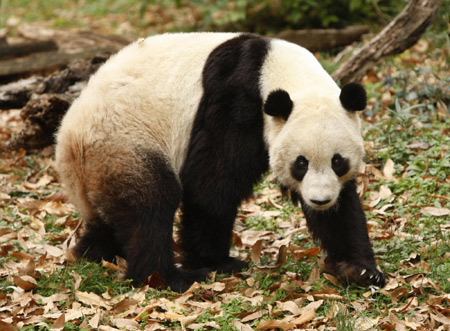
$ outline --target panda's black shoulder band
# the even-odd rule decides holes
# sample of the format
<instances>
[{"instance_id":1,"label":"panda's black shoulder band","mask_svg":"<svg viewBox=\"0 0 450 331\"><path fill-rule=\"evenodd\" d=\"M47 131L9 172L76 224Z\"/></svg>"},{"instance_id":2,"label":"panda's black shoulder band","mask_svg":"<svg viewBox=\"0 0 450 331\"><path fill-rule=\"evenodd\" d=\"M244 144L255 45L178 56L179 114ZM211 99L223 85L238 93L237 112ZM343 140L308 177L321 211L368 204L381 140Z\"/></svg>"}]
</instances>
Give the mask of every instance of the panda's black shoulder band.
<instances>
[{"instance_id":1,"label":"panda's black shoulder band","mask_svg":"<svg viewBox=\"0 0 450 331\"><path fill-rule=\"evenodd\" d=\"M349 83L344 86L341 90L340 97L339 97L342 105L346 110L351 111L363 111L366 107L366 98L367 100L366 92L363 86L358 83Z\"/></svg>"}]
</instances>

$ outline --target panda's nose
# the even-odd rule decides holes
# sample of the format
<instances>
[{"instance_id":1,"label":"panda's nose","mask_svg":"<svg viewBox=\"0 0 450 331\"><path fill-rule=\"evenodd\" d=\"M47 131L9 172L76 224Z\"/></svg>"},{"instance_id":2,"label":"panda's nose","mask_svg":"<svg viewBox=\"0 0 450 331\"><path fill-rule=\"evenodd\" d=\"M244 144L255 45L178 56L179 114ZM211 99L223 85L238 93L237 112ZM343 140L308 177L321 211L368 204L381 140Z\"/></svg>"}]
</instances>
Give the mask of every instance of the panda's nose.
<instances>
[{"instance_id":1,"label":"panda's nose","mask_svg":"<svg viewBox=\"0 0 450 331\"><path fill-rule=\"evenodd\" d=\"M317 200L311 199L310 201L315 204L318 205L324 205L330 202L331 201L330 199L326 200Z\"/></svg>"}]
</instances>

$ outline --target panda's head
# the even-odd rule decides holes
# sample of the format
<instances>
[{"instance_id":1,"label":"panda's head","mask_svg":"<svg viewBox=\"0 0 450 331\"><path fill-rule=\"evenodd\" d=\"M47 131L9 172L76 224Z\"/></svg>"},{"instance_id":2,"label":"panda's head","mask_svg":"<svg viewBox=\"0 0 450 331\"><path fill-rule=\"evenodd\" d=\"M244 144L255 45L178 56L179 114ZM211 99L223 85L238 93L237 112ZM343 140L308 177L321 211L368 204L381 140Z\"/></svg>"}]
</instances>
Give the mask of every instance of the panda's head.
<instances>
[{"instance_id":1,"label":"panda's head","mask_svg":"<svg viewBox=\"0 0 450 331\"><path fill-rule=\"evenodd\" d=\"M346 182L355 178L358 172L364 152L363 143L360 131L360 120L355 111L363 110L366 106L366 93L362 85L352 83L344 86L341 90L337 89L335 94L317 94L313 92L306 95L290 95L286 90L274 90L268 96L264 105L264 111L266 115L265 137L269 147L270 165L275 175L283 186L302 197L303 201L310 207L316 210L325 210L332 207L337 203L340 192Z\"/></svg>"}]
</instances>

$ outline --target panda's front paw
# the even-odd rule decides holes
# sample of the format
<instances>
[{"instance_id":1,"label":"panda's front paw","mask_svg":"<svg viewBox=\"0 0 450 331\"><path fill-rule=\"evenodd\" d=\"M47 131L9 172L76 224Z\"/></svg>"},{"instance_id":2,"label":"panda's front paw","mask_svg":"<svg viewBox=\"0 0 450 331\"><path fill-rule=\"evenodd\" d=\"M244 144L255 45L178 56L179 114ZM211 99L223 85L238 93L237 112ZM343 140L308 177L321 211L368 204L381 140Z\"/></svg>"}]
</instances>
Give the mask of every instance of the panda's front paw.
<instances>
[{"instance_id":1,"label":"panda's front paw","mask_svg":"<svg viewBox=\"0 0 450 331\"><path fill-rule=\"evenodd\" d=\"M355 283L361 286L367 287L373 285L381 288L386 285L386 279L383 273L379 271L376 267L368 264L352 263L346 261L334 262L326 261L325 265L327 270L325 270L335 275L338 279L340 281L345 284Z\"/></svg>"},{"instance_id":2,"label":"panda's front paw","mask_svg":"<svg viewBox=\"0 0 450 331\"><path fill-rule=\"evenodd\" d=\"M386 284L386 279L383 273L381 272L376 268L371 267L365 268L366 267L362 267L358 268L360 271L360 276L358 280L357 279L357 283L363 286L368 286L373 285L381 288L385 286Z\"/></svg>"}]
</instances>

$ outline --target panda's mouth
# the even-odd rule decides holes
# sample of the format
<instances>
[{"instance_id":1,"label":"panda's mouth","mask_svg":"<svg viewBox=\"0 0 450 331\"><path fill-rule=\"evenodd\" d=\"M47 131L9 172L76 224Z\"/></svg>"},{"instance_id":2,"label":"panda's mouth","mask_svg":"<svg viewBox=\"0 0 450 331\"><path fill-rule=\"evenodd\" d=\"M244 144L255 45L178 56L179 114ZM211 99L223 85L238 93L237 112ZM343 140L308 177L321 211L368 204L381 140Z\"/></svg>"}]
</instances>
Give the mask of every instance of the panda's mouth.
<instances>
[{"instance_id":1,"label":"panda's mouth","mask_svg":"<svg viewBox=\"0 0 450 331\"><path fill-rule=\"evenodd\" d=\"M331 199L327 199L329 200L310 200L310 203L315 209L320 210L327 209L331 206L330 201L331 203Z\"/></svg>"},{"instance_id":2,"label":"panda's mouth","mask_svg":"<svg viewBox=\"0 0 450 331\"><path fill-rule=\"evenodd\" d=\"M312 199L307 202L308 205L315 210L322 211L328 210L330 208L334 205L334 204L335 203L330 200L316 200Z\"/></svg>"},{"instance_id":3,"label":"panda's mouth","mask_svg":"<svg viewBox=\"0 0 450 331\"><path fill-rule=\"evenodd\" d=\"M336 203L336 199L326 198L319 199L317 198L311 198L303 197L303 200L306 205L310 208L317 211L325 211L333 207Z\"/></svg>"}]
</instances>

